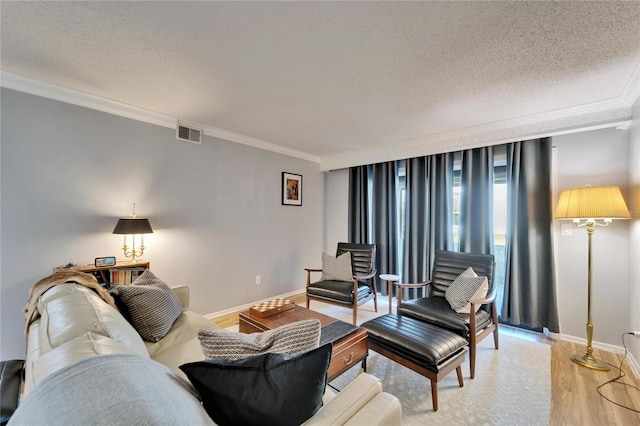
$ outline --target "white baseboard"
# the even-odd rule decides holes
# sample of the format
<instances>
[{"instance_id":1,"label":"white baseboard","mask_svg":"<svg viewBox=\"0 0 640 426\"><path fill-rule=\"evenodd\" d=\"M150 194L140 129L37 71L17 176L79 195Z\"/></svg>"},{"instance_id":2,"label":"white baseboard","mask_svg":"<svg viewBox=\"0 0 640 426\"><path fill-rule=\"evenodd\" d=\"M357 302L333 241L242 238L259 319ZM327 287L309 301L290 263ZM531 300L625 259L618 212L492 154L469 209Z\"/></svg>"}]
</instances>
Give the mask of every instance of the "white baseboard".
<instances>
[{"instance_id":1,"label":"white baseboard","mask_svg":"<svg viewBox=\"0 0 640 426\"><path fill-rule=\"evenodd\" d=\"M297 295L305 292L305 289L301 289L279 295L275 295L264 299L247 304L227 309L204 315L208 320L226 315L234 313L240 311L246 310L255 305L259 303L266 302L278 298L285 298Z\"/></svg>"},{"instance_id":2,"label":"white baseboard","mask_svg":"<svg viewBox=\"0 0 640 426\"><path fill-rule=\"evenodd\" d=\"M619 354L624 354L625 350L623 346L618 346L595 341L592 341L592 347L603 350ZM552 339L563 340L583 345L586 347L586 339L574 336L558 333L554 333L550 332L549 335ZM628 350L626 359L636 379L640 379L640 366L634 356Z\"/></svg>"}]
</instances>

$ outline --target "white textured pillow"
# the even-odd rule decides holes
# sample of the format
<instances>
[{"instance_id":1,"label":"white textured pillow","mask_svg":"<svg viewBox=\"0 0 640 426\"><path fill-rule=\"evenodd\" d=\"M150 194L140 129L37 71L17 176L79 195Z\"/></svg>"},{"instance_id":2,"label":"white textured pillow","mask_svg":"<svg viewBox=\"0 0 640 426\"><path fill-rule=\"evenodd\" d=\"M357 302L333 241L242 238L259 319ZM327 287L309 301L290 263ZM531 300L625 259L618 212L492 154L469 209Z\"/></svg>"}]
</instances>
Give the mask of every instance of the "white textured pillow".
<instances>
[{"instance_id":1,"label":"white textured pillow","mask_svg":"<svg viewBox=\"0 0 640 426\"><path fill-rule=\"evenodd\" d=\"M351 261L351 252L346 252L336 258L325 253L322 254L322 260L323 268L321 280L348 281L353 281L353 277Z\"/></svg>"},{"instance_id":2,"label":"white textured pillow","mask_svg":"<svg viewBox=\"0 0 640 426\"><path fill-rule=\"evenodd\" d=\"M470 305L469 300L482 298L488 293L488 282L487 277L479 277L471 267L469 267L455 279L451 285L447 289L445 293L445 298L456 312L461 313L470 313ZM481 307L478 304L476 311Z\"/></svg>"},{"instance_id":3,"label":"white textured pillow","mask_svg":"<svg viewBox=\"0 0 640 426\"><path fill-rule=\"evenodd\" d=\"M303 320L275 328L264 332L247 334L225 330L199 330L198 335L204 355L210 359L222 359L235 360L268 353L300 354L319 347L321 325L319 320Z\"/></svg>"},{"instance_id":4,"label":"white textured pillow","mask_svg":"<svg viewBox=\"0 0 640 426\"><path fill-rule=\"evenodd\" d=\"M118 298L126 305L134 327L145 341L157 342L167 334L175 321L182 313L182 306L179 300L168 285L158 278L150 270L146 270L133 284L118 286Z\"/></svg>"}]
</instances>

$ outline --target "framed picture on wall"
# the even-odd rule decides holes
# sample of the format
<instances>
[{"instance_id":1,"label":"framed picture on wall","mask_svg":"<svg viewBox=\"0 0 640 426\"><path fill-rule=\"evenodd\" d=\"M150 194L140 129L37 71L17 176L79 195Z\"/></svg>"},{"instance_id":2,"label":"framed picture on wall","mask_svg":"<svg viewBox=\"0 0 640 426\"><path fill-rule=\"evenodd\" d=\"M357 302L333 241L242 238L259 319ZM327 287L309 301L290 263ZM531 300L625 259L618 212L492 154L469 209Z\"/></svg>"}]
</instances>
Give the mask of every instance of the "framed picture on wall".
<instances>
[{"instance_id":1,"label":"framed picture on wall","mask_svg":"<svg viewBox=\"0 0 640 426\"><path fill-rule=\"evenodd\" d=\"M282 204L285 205L302 206L302 175L284 172L282 174Z\"/></svg>"}]
</instances>

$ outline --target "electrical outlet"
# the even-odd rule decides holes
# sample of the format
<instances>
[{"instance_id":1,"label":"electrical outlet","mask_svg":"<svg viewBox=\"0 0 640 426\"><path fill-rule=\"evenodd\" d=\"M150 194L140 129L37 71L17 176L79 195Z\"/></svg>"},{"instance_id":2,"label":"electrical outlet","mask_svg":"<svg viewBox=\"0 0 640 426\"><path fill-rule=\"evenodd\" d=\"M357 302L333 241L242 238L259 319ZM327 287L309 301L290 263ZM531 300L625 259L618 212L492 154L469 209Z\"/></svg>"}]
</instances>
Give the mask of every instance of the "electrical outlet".
<instances>
[{"instance_id":1,"label":"electrical outlet","mask_svg":"<svg viewBox=\"0 0 640 426\"><path fill-rule=\"evenodd\" d=\"M569 224L562 224L561 228L561 232L562 236L571 236L572 234L573 225Z\"/></svg>"},{"instance_id":2,"label":"electrical outlet","mask_svg":"<svg viewBox=\"0 0 640 426\"><path fill-rule=\"evenodd\" d=\"M255 279L255 283L256 285L260 285L261 283L261 276L259 275L257 275Z\"/></svg>"}]
</instances>

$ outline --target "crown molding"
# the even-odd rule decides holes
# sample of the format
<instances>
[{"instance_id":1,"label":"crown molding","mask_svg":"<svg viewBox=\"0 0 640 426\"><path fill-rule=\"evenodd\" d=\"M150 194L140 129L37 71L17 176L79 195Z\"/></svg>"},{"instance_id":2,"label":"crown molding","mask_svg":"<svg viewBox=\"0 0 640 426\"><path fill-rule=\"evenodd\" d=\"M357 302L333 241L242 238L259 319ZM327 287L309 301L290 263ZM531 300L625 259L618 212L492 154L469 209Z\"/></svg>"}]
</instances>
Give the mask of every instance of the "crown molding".
<instances>
[{"instance_id":1,"label":"crown molding","mask_svg":"<svg viewBox=\"0 0 640 426\"><path fill-rule=\"evenodd\" d=\"M632 106L640 96L640 63L638 61L623 92L619 97L603 101L517 118L400 141L390 141L377 148L353 151L340 154L322 157L321 170L326 171L362 165L403 159L512 142L614 127L621 130L628 129L632 121Z\"/></svg>"},{"instance_id":2,"label":"crown molding","mask_svg":"<svg viewBox=\"0 0 640 426\"><path fill-rule=\"evenodd\" d=\"M61 86L4 71L0 71L0 86L10 89L67 103L84 107L135 120L170 128L175 128L177 123L175 118L118 102Z\"/></svg>"},{"instance_id":3,"label":"crown molding","mask_svg":"<svg viewBox=\"0 0 640 426\"><path fill-rule=\"evenodd\" d=\"M366 164L372 164L460 150L573 133L612 127L625 128L631 124L631 106L612 105L608 100L598 105L593 104L591 108L580 107L498 122L412 139L397 143L389 143L377 149L369 149L365 151L355 151L339 155L322 157L321 170L326 171Z\"/></svg>"},{"instance_id":4,"label":"crown molding","mask_svg":"<svg viewBox=\"0 0 640 426\"><path fill-rule=\"evenodd\" d=\"M622 95L620 96L620 100L625 104L631 106L640 98L640 60L636 65L629 81L624 90Z\"/></svg>"},{"instance_id":5,"label":"crown molding","mask_svg":"<svg viewBox=\"0 0 640 426\"><path fill-rule=\"evenodd\" d=\"M204 135L245 145L320 164L320 170L327 171L359 165L383 162L491 145L613 127L621 129L629 128L632 120L631 108L640 96L640 61L636 66L622 94L618 98L553 111L415 138L398 142L393 140L379 147L320 157L255 138L210 126L202 126ZM86 93L8 72L0 71L0 86L19 91L92 109L135 120L169 128L176 128L178 118L154 112Z\"/></svg>"},{"instance_id":6,"label":"crown molding","mask_svg":"<svg viewBox=\"0 0 640 426\"><path fill-rule=\"evenodd\" d=\"M111 100L83 92L5 71L0 71L0 86L10 89L83 107L159 126L175 129L179 118L166 115ZM212 137L246 145L257 148L317 163L321 162L320 158L307 153L291 149L258 139L210 126L203 126L203 134Z\"/></svg>"},{"instance_id":7,"label":"crown molding","mask_svg":"<svg viewBox=\"0 0 640 426\"><path fill-rule=\"evenodd\" d=\"M221 129L209 126L204 126L203 134L225 140L277 153L301 159L320 164L321 160L319 157L306 153L288 148L258 139Z\"/></svg>"}]
</instances>

